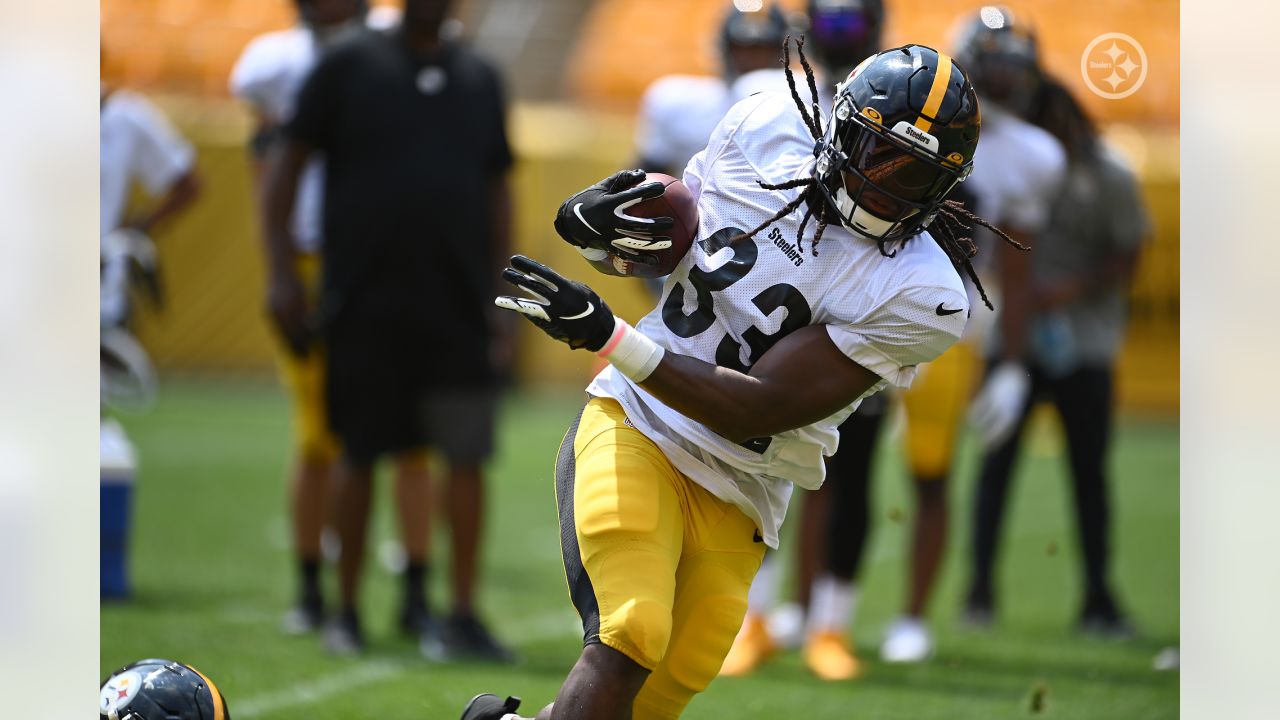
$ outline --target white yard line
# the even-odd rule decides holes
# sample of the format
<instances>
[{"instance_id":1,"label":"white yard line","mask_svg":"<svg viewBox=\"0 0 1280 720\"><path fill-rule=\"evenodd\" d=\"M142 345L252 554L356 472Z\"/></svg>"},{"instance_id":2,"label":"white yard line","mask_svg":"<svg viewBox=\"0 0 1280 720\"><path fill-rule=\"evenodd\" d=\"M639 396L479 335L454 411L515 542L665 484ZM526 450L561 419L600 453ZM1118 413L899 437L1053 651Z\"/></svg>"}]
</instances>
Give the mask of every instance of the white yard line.
<instances>
[{"instance_id":1,"label":"white yard line","mask_svg":"<svg viewBox=\"0 0 1280 720\"><path fill-rule=\"evenodd\" d=\"M426 662L408 662L383 659L372 659L342 671L320 676L309 681L233 701L236 720L245 720L278 714L282 711L314 704L376 684L398 678L414 670L429 667ZM581 628L571 613L555 612L530 618L521 625L524 631L513 631L499 634L503 639L518 645L562 638L568 641L581 636Z\"/></svg>"},{"instance_id":2,"label":"white yard line","mask_svg":"<svg viewBox=\"0 0 1280 720\"><path fill-rule=\"evenodd\" d=\"M233 706L236 718L253 718L275 713L285 709L314 704L324 700L403 675L408 669L407 664L386 660L372 660L343 671L322 676L308 682L236 701Z\"/></svg>"}]
</instances>

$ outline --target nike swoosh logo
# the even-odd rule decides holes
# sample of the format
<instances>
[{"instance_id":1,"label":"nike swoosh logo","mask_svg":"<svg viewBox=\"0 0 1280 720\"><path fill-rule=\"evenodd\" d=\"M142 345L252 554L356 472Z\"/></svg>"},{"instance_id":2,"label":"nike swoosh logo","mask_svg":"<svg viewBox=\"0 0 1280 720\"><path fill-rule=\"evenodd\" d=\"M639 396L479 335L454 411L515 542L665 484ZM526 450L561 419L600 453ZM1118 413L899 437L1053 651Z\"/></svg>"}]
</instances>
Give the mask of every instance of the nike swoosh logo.
<instances>
[{"instance_id":1,"label":"nike swoosh logo","mask_svg":"<svg viewBox=\"0 0 1280 720\"><path fill-rule=\"evenodd\" d=\"M582 313L572 316L561 317L560 320L572 320L581 319L591 314L594 310L594 305L589 301L587 307Z\"/></svg>"},{"instance_id":2,"label":"nike swoosh logo","mask_svg":"<svg viewBox=\"0 0 1280 720\"><path fill-rule=\"evenodd\" d=\"M939 303L936 309L936 314L940 316L945 316L954 314L959 312L964 308L949 309L945 309L943 303Z\"/></svg>"},{"instance_id":3,"label":"nike swoosh logo","mask_svg":"<svg viewBox=\"0 0 1280 720\"><path fill-rule=\"evenodd\" d=\"M573 211L576 217L589 229L597 235L603 235L588 223L581 213L580 209L584 203L580 202L573 207Z\"/></svg>"}]
</instances>

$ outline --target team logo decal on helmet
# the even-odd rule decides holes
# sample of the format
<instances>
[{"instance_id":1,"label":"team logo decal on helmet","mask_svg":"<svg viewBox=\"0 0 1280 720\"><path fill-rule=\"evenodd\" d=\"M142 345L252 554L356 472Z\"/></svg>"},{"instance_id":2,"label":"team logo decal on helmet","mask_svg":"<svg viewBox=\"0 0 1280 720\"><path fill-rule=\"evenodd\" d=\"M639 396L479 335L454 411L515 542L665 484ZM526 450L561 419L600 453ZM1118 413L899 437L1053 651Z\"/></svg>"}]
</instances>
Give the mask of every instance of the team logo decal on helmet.
<instances>
[{"instance_id":1,"label":"team logo decal on helmet","mask_svg":"<svg viewBox=\"0 0 1280 720\"><path fill-rule=\"evenodd\" d=\"M102 686L100 694L100 714L105 715L113 711L117 714L121 713L127 708L142 686L143 681L141 674L136 671L130 670L113 676Z\"/></svg>"},{"instance_id":2,"label":"team logo decal on helmet","mask_svg":"<svg viewBox=\"0 0 1280 720\"><path fill-rule=\"evenodd\" d=\"M930 223L949 192L969 175L979 135L980 119L977 97L964 71L947 55L925 46L912 45L883 52L863 62L837 90L832 121L815 147L815 176L831 208L849 230L882 242L909 238Z\"/></svg>"}]
</instances>

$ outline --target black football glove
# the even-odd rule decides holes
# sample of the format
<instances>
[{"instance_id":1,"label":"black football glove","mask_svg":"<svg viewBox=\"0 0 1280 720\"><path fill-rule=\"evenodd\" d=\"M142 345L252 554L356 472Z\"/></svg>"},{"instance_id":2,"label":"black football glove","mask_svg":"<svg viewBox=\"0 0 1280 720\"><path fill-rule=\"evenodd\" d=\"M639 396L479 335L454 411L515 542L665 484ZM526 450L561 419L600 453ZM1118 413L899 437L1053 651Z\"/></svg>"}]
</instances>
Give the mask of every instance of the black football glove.
<instances>
[{"instance_id":1,"label":"black football glove","mask_svg":"<svg viewBox=\"0 0 1280 720\"><path fill-rule=\"evenodd\" d=\"M577 193L564 202L557 212L554 224L557 233L566 241L575 246L618 253L629 260L651 265L658 261L646 252L671 248L671 236L664 234L675 225L671 217L641 218L626 214L627 209L645 200L661 196L666 191L661 183L653 182L638 185L647 174L641 169L621 171Z\"/></svg>"},{"instance_id":2,"label":"black football glove","mask_svg":"<svg viewBox=\"0 0 1280 720\"><path fill-rule=\"evenodd\" d=\"M503 270L503 278L533 298L500 296L495 299L495 306L520 313L553 338L564 342L574 349L585 348L594 352L600 350L608 341L614 330L616 320L611 310L592 289L581 283L565 278L543 264L521 255L511 257L511 266Z\"/></svg>"}]
</instances>

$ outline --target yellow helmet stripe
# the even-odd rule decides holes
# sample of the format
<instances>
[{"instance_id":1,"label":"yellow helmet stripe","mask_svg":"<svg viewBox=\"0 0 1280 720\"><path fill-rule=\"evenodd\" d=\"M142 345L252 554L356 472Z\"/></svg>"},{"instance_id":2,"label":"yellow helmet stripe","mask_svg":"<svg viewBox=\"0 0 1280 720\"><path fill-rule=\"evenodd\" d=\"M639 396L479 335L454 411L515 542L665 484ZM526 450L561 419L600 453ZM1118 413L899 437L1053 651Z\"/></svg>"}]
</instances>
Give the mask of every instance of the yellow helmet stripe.
<instances>
[{"instance_id":1,"label":"yellow helmet stripe","mask_svg":"<svg viewBox=\"0 0 1280 720\"><path fill-rule=\"evenodd\" d=\"M213 707L213 720L225 720L226 715L221 694L218 689L210 679L198 670L193 667L191 669L203 678L209 690L212 697Z\"/></svg>"},{"instance_id":2,"label":"yellow helmet stripe","mask_svg":"<svg viewBox=\"0 0 1280 720\"><path fill-rule=\"evenodd\" d=\"M933 123L924 116L935 117L943 101L952 74L953 66L952 58L948 55L938 52L939 62L931 88L920 117L915 121L916 128L924 132L930 132Z\"/></svg>"}]
</instances>

